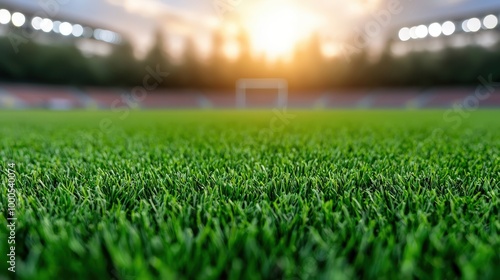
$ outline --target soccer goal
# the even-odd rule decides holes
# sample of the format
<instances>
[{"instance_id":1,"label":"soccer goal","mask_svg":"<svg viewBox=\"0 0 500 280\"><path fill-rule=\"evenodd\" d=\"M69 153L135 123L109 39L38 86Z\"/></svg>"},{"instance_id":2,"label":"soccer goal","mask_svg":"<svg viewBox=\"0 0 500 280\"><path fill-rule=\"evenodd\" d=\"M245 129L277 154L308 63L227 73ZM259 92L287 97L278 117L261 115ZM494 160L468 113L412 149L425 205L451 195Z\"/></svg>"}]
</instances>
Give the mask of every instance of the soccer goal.
<instances>
[{"instance_id":1,"label":"soccer goal","mask_svg":"<svg viewBox=\"0 0 500 280\"><path fill-rule=\"evenodd\" d=\"M248 89L277 89L277 106L282 108L287 106L288 92L288 82L284 79L239 79L236 84L236 106L239 108L243 108L247 107L246 97Z\"/></svg>"}]
</instances>

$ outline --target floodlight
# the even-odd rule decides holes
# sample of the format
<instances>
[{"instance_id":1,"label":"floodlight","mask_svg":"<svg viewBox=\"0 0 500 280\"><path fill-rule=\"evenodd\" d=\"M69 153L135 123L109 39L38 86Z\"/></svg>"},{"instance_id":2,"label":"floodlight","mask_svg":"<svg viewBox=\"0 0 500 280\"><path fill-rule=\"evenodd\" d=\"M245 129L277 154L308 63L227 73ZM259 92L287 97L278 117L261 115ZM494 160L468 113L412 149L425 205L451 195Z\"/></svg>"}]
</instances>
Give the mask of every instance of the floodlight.
<instances>
[{"instance_id":1,"label":"floodlight","mask_svg":"<svg viewBox=\"0 0 500 280\"><path fill-rule=\"evenodd\" d=\"M494 29L498 24L498 18L494 15L487 15L483 20L483 24L485 28L490 29Z\"/></svg>"},{"instance_id":2,"label":"floodlight","mask_svg":"<svg viewBox=\"0 0 500 280\"><path fill-rule=\"evenodd\" d=\"M31 22L32 27L36 30L40 30L41 28L42 18L38 17L34 17Z\"/></svg>"},{"instance_id":3,"label":"floodlight","mask_svg":"<svg viewBox=\"0 0 500 280\"><path fill-rule=\"evenodd\" d=\"M439 37L442 33L442 27L439 23L435 22L437 23L432 23L429 27L429 34L433 37Z\"/></svg>"},{"instance_id":4,"label":"floodlight","mask_svg":"<svg viewBox=\"0 0 500 280\"><path fill-rule=\"evenodd\" d=\"M46 32L47 33L51 31L52 31L53 27L53 23L51 19L46 18L44 19L43 19L40 25L42 31Z\"/></svg>"},{"instance_id":5,"label":"floodlight","mask_svg":"<svg viewBox=\"0 0 500 280\"><path fill-rule=\"evenodd\" d=\"M71 34L73 30L73 28L71 24L67 22L64 22L60 24L59 29L60 33L65 36L67 36Z\"/></svg>"},{"instance_id":6,"label":"floodlight","mask_svg":"<svg viewBox=\"0 0 500 280\"><path fill-rule=\"evenodd\" d=\"M481 21L477 18L472 18L467 21L467 28L472 32L476 32L480 30L481 28Z\"/></svg>"},{"instance_id":7,"label":"floodlight","mask_svg":"<svg viewBox=\"0 0 500 280\"><path fill-rule=\"evenodd\" d=\"M400 28L399 35L399 39L402 41L408 41L411 37L410 33L410 29L406 27L405 27L401 29Z\"/></svg>"},{"instance_id":8,"label":"floodlight","mask_svg":"<svg viewBox=\"0 0 500 280\"><path fill-rule=\"evenodd\" d=\"M468 33L469 31L470 33L470 29L468 27L468 20L466 20L462 22L462 29L463 31Z\"/></svg>"},{"instance_id":9,"label":"floodlight","mask_svg":"<svg viewBox=\"0 0 500 280\"><path fill-rule=\"evenodd\" d=\"M417 27L415 26L411 28L410 29L410 37L413 39L418 39L418 37L416 31Z\"/></svg>"},{"instance_id":10,"label":"floodlight","mask_svg":"<svg viewBox=\"0 0 500 280\"><path fill-rule=\"evenodd\" d=\"M419 25L416 29L416 34L418 38L423 38L427 37L428 33L428 31L427 26L423 25Z\"/></svg>"},{"instance_id":11,"label":"floodlight","mask_svg":"<svg viewBox=\"0 0 500 280\"><path fill-rule=\"evenodd\" d=\"M78 24L74 24L76 25L73 25L72 30L73 28L72 33L72 35L76 37L78 37L82 36L84 31L82 26Z\"/></svg>"},{"instance_id":12,"label":"floodlight","mask_svg":"<svg viewBox=\"0 0 500 280\"><path fill-rule=\"evenodd\" d=\"M0 9L0 24L7 24L9 23L11 19L11 15L9 11L5 9Z\"/></svg>"},{"instance_id":13,"label":"floodlight","mask_svg":"<svg viewBox=\"0 0 500 280\"><path fill-rule=\"evenodd\" d=\"M17 27L19 27L23 26L26 20L24 14L18 12L14 12L16 13L12 14L12 24Z\"/></svg>"},{"instance_id":14,"label":"floodlight","mask_svg":"<svg viewBox=\"0 0 500 280\"><path fill-rule=\"evenodd\" d=\"M454 23L450 21L448 21L442 24L442 33L447 36L451 35L455 32L456 28Z\"/></svg>"}]
</instances>

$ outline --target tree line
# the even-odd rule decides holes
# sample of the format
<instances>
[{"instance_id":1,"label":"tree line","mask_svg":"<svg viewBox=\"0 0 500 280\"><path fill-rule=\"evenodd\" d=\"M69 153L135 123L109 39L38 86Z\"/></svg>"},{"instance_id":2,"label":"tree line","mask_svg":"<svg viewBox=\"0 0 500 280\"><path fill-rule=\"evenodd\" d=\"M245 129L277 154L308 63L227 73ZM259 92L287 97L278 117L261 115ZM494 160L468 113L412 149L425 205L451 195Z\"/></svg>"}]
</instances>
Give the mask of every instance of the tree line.
<instances>
[{"instance_id":1,"label":"tree line","mask_svg":"<svg viewBox=\"0 0 500 280\"><path fill-rule=\"evenodd\" d=\"M495 80L500 79L500 43L489 49L477 46L471 46L460 48L447 48L434 52L425 51L409 53L403 56L393 56L388 47L376 60L370 59L364 50L351 55L348 59L340 56L328 59L322 56L320 39L314 36L296 49L290 61L277 61L270 63L263 57L256 57L251 54L249 38L242 34L238 40L240 47L239 56L231 61L223 51L224 40L217 32L213 37L213 50L208 59L201 59L192 41L188 41L180 61L174 61L165 50L162 36L157 32L156 42L143 59L135 59L132 45L128 42L118 45L109 56L98 56L88 57L83 54L73 45L42 45L31 41L22 45L18 54L14 51L8 38L0 38L0 81L13 82L75 85L115 86L126 87L140 85L146 73L144 69L148 66L155 68L158 64L160 69L171 73L160 86L166 88L234 88L235 81L241 78L286 78L291 89L301 89L384 86L388 87L411 86L462 85L476 84L479 76L491 76Z\"/></svg>"}]
</instances>

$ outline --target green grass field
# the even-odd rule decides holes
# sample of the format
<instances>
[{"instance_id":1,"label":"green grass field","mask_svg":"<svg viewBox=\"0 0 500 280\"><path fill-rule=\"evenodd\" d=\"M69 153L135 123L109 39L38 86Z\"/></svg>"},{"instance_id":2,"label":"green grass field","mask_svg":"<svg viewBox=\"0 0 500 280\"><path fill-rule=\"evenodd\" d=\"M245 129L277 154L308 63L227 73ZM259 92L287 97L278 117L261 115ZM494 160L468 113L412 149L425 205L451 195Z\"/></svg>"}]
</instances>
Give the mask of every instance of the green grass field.
<instances>
[{"instance_id":1,"label":"green grass field","mask_svg":"<svg viewBox=\"0 0 500 280\"><path fill-rule=\"evenodd\" d=\"M500 111L476 111L448 123L444 111L388 111L292 112L289 118L280 118L269 111L211 111L131 112L126 116L121 112L0 112L2 185L1 208L7 209L7 171L9 163L15 163L17 200L16 219L16 274L18 279L375 279L498 279L500 272ZM2 225L0 278L12 278L6 259L8 231ZM7 224L5 209L0 215L1 224Z\"/></svg>"}]
</instances>

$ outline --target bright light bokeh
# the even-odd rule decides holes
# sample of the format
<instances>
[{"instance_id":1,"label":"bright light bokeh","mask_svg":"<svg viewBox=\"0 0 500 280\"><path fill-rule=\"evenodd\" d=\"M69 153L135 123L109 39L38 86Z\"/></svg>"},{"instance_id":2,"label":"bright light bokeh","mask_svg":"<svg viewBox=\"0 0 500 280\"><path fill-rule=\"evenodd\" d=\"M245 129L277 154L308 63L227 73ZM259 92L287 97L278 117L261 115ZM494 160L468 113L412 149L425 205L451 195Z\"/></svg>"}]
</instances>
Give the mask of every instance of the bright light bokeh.
<instances>
[{"instance_id":1,"label":"bright light bokeh","mask_svg":"<svg viewBox=\"0 0 500 280\"><path fill-rule=\"evenodd\" d=\"M93 37L98 40L102 39L101 38L100 35L102 30L100 29L95 29L93 33Z\"/></svg>"},{"instance_id":2,"label":"bright light bokeh","mask_svg":"<svg viewBox=\"0 0 500 280\"><path fill-rule=\"evenodd\" d=\"M59 28L61 24L61 22L59 21L54 21L53 24L53 32L58 33L60 33Z\"/></svg>"},{"instance_id":3,"label":"bright light bokeh","mask_svg":"<svg viewBox=\"0 0 500 280\"><path fill-rule=\"evenodd\" d=\"M416 31L418 29L416 28L418 27L414 26L410 28L410 35L412 39L417 39L419 38Z\"/></svg>"},{"instance_id":4,"label":"bright light bokeh","mask_svg":"<svg viewBox=\"0 0 500 280\"><path fill-rule=\"evenodd\" d=\"M454 23L450 21L448 21L442 24L442 31L443 35L448 36L452 35L455 32L456 28Z\"/></svg>"},{"instance_id":5,"label":"bright light bokeh","mask_svg":"<svg viewBox=\"0 0 500 280\"><path fill-rule=\"evenodd\" d=\"M42 31L46 32L47 33L51 31L52 31L53 27L53 23L51 19L46 18L44 19L43 19L40 25Z\"/></svg>"},{"instance_id":6,"label":"bright light bokeh","mask_svg":"<svg viewBox=\"0 0 500 280\"><path fill-rule=\"evenodd\" d=\"M34 17L31 22L32 27L36 30L40 30L41 28L42 18L38 17Z\"/></svg>"},{"instance_id":7,"label":"bright light bokeh","mask_svg":"<svg viewBox=\"0 0 500 280\"><path fill-rule=\"evenodd\" d=\"M464 20L462 23L462 29L463 31L469 33L467 32L471 32L468 26L468 21L470 20Z\"/></svg>"},{"instance_id":8,"label":"bright light bokeh","mask_svg":"<svg viewBox=\"0 0 500 280\"><path fill-rule=\"evenodd\" d=\"M410 29L406 27L405 27L401 29L400 29L399 33L399 37L401 41L407 41L411 38Z\"/></svg>"},{"instance_id":9,"label":"bright light bokeh","mask_svg":"<svg viewBox=\"0 0 500 280\"><path fill-rule=\"evenodd\" d=\"M429 34L433 37L438 37L440 36L442 32L442 28L440 24L438 23L432 23L429 27Z\"/></svg>"},{"instance_id":10,"label":"bright light bokeh","mask_svg":"<svg viewBox=\"0 0 500 280\"><path fill-rule=\"evenodd\" d=\"M483 25L488 29L494 29L498 24L498 18L494 15L489 15L485 17L483 21Z\"/></svg>"},{"instance_id":11,"label":"bright light bokeh","mask_svg":"<svg viewBox=\"0 0 500 280\"><path fill-rule=\"evenodd\" d=\"M114 36L113 32L106 30L101 30L100 35L98 39L109 43L114 41Z\"/></svg>"},{"instance_id":12,"label":"bright light bokeh","mask_svg":"<svg viewBox=\"0 0 500 280\"><path fill-rule=\"evenodd\" d=\"M9 23L11 19L11 15L9 11L4 9L0 9L0 24L5 24Z\"/></svg>"},{"instance_id":13,"label":"bright light bokeh","mask_svg":"<svg viewBox=\"0 0 500 280\"><path fill-rule=\"evenodd\" d=\"M418 38L423 38L427 37L428 33L428 31L427 26L423 25L419 25L416 29L416 34Z\"/></svg>"},{"instance_id":14,"label":"bright light bokeh","mask_svg":"<svg viewBox=\"0 0 500 280\"><path fill-rule=\"evenodd\" d=\"M472 32L476 32L480 30L481 28L481 21L477 18L472 18L467 21L467 28Z\"/></svg>"},{"instance_id":15,"label":"bright light bokeh","mask_svg":"<svg viewBox=\"0 0 500 280\"><path fill-rule=\"evenodd\" d=\"M71 34L73 30L73 28L71 24L67 22L64 22L60 24L59 29L60 33L65 36L67 36Z\"/></svg>"},{"instance_id":16,"label":"bright light bokeh","mask_svg":"<svg viewBox=\"0 0 500 280\"><path fill-rule=\"evenodd\" d=\"M12 24L17 27L19 27L23 26L26 20L24 14L17 12L16 12L12 14Z\"/></svg>"},{"instance_id":17,"label":"bright light bokeh","mask_svg":"<svg viewBox=\"0 0 500 280\"><path fill-rule=\"evenodd\" d=\"M75 24L74 26L73 24L72 31L72 35L76 37L78 37L82 36L84 31L82 26L79 24Z\"/></svg>"}]
</instances>

